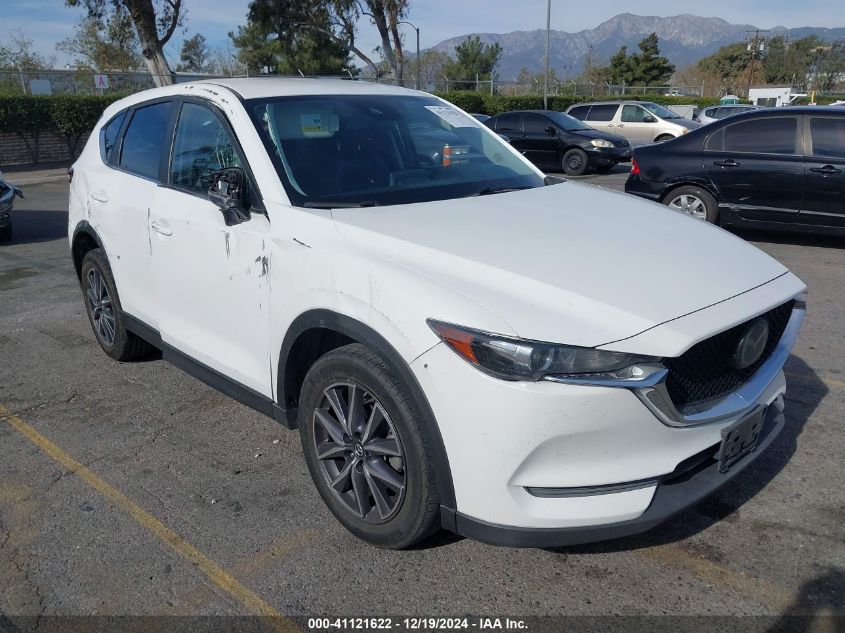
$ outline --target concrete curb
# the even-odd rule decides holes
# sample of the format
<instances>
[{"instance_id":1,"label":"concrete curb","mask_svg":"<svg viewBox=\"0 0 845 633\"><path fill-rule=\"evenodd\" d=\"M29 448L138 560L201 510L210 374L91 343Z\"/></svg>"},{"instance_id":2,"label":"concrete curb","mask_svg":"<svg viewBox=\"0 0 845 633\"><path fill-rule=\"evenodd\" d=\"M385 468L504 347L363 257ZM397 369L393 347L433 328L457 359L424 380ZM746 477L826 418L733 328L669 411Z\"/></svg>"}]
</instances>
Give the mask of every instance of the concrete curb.
<instances>
[{"instance_id":1,"label":"concrete curb","mask_svg":"<svg viewBox=\"0 0 845 633\"><path fill-rule=\"evenodd\" d=\"M13 177L7 179L8 183L17 187L32 185L63 181L67 181L68 176L66 172L59 174L33 177L29 178L19 178L17 179Z\"/></svg>"}]
</instances>

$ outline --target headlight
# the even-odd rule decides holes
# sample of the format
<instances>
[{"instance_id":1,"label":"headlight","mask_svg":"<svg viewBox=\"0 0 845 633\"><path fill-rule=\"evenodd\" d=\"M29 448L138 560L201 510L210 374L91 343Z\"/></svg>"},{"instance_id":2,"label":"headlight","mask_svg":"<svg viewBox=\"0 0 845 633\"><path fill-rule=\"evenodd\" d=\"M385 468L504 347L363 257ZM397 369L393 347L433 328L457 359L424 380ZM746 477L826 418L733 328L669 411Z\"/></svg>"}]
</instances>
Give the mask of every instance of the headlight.
<instances>
[{"instance_id":1,"label":"headlight","mask_svg":"<svg viewBox=\"0 0 845 633\"><path fill-rule=\"evenodd\" d=\"M602 139L591 139L591 145L598 148L613 148L613 143L609 141Z\"/></svg>"},{"instance_id":2,"label":"headlight","mask_svg":"<svg viewBox=\"0 0 845 633\"><path fill-rule=\"evenodd\" d=\"M427 323L438 336L454 351L465 360L490 375L507 380L537 381L546 376L582 376L600 380L600 374L608 380L621 381L636 380L652 371L659 362L659 358L581 347L561 345L506 337L429 319Z\"/></svg>"}]
</instances>

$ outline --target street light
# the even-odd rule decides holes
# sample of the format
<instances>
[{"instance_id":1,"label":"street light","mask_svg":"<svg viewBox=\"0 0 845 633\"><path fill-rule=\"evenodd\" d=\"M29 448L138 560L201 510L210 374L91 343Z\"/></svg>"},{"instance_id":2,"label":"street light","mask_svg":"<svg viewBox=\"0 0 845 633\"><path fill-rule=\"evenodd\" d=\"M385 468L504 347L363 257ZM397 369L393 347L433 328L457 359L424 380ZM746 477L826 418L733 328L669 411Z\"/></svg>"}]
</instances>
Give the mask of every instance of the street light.
<instances>
[{"instance_id":1,"label":"street light","mask_svg":"<svg viewBox=\"0 0 845 633\"><path fill-rule=\"evenodd\" d=\"M546 31L545 54L545 66L544 89L544 109L548 109L548 95L549 73L550 41L550 24L551 0L547 0L547 24Z\"/></svg>"},{"instance_id":2,"label":"street light","mask_svg":"<svg viewBox=\"0 0 845 633\"><path fill-rule=\"evenodd\" d=\"M419 91L421 88L421 83L420 71L421 67L420 54L420 41L419 28L407 21L400 21L399 24L406 24L412 27L416 33L416 65L415 88Z\"/></svg>"}]
</instances>

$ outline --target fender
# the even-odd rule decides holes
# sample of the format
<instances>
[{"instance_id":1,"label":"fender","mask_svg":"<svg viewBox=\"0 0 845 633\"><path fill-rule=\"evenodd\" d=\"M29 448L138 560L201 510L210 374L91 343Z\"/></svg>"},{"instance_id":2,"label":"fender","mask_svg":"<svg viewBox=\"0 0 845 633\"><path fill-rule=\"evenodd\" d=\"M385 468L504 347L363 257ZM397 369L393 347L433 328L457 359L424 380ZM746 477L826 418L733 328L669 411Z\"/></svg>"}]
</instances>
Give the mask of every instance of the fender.
<instances>
[{"instance_id":1,"label":"fender","mask_svg":"<svg viewBox=\"0 0 845 633\"><path fill-rule=\"evenodd\" d=\"M292 322L286 333L281 346L278 369L277 394L277 403L282 406L298 398L293 377L286 374L286 366L288 358L296 340L305 332L312 329L324 329L331 330L366 346L386 361L399 375L408 387L422 415L423 424L432 441L430 445L433 450L434 466L441 489L441 504L448 509L455 509L455 499L450 467L441 434L432 410L424 393L409 366L387 340L370 327L348 316L325 309L315 309L303 313ZM295 429L298 412L297 406L285 409L289 426Z\"/></svg>"},{"instance_id":2,"label":"fender","mask_svg":"<svg viewBox=\"0 0 845 633\"><path fill-rule=\"evenodd\" d=\"M96 243L97 247L107 252L100 237L96 231L87 220L82 220L77 223L70 240L70 246L72 257L78 278L80 276L82 257L78 257L74 250L77 239L80 234L84 234L91 238Z\"/></svg>"}]
</instances>

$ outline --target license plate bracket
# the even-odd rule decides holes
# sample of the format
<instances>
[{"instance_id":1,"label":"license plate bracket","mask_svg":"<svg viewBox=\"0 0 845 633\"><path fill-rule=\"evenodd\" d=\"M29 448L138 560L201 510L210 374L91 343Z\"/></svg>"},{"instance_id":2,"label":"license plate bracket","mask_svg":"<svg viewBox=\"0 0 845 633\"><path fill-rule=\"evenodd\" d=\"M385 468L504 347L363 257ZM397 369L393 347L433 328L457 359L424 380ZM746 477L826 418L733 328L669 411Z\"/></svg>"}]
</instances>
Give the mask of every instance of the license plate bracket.
<instances>
[{"instance_id":1,"label":"license plate bracket","mask_svg":"<svg viewBox=\"0 0 845 633\"><path fill-rule=\"evenodd\" d=\"M760 438L764 423L766 407L760 407L749 415L721 430L722 439L717 458L719 465L719 473L726 473L736 462L756 448Z\"/></svg>"}]
</instances>

